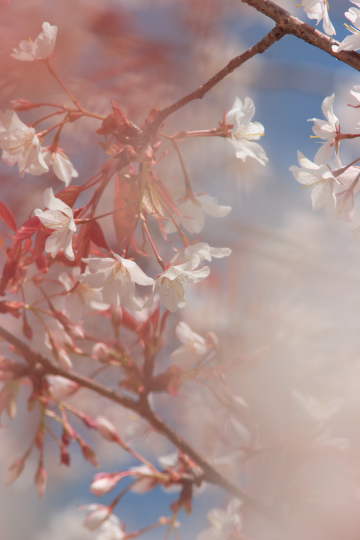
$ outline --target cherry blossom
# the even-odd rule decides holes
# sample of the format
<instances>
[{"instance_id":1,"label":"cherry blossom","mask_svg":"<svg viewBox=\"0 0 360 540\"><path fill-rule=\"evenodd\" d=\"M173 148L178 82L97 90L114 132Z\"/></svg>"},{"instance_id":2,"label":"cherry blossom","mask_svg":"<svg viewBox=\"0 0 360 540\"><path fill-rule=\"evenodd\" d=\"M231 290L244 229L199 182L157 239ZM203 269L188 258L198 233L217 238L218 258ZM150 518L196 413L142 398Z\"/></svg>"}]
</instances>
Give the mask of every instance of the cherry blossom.
<instances>
[{"instance_id":1,"label":"cherry blossom","mask_svg":"<svg viewBox=\"0 0 360 540\"><path fill-rule=\"evenodd\" d=\"M298 152L298 160L300 167L295 166L291 166L290 170L298 182L306 186L312 187L311 199L313 208L318 209L327 206L333 207L334 203L333 194L333 188L335 180L334 176L327 166L323 165L319 165L305 157L303 153Z\"/></svg>"},{"instance_id":2,"label":"cherry blossom","mask_svg":"<svg viewBox=\"0 0 360 540\"><path fill-rule=\"evenodd\" d=\"M332 95L325 98L322 103L322 111L325 117L325 120L316 118L309 119L313 122L313 132L315 136L325 141L316 154L315 159L315 163L326 163L332 158L336 147L337 138L339 131L339 121L333 110L333 106L335 98L335 94Z\"/></svg>"},{"instance_id":3,"label":"cherry blossom","mask_svg":"<svg viewBox=\"0 0 360 540\"><path fill-rule=\"evenodd\" d=\"M53 171L57 178L63 182L67 186L72 182L72 178L76 178L79 176L76 170L66 154L59 149L54 152L47 150L43 153L43 157L47 165L52 168Z\"/></svg>"},{"instance_id":4,"label":"cherry blossom","mask_svg":"<svg viewBox=\"0 0 360 540\"><path fill-rule=\"evenodd\" d=\"M101 290L103 302L107 304L138 310L142 309L143 303L140 299L135 296L135 284L143 286L149 286L153 285L154 281L151 277L147 276L135 262L129 259L124 258L113 252L113 258L91 258L85 259L88 271L82 276L82 283L86 284L92 288Z\"/></svg>"},{"instance_id":5,"label":"cherry blossom","mask_svg":"<svg viewBox=\"0 0 360 540\"><path fill-rule=\"evenodd\" d=\"M236 157L244 161L248 158L252 158L256 160L262 165L266 165L268 158L264 150L260 144L253 142L264 136L264 126L259 122L253 122L251 121L255 113L255 106L253 100L249 97L245 97L243 102L238 96L234 102L232 109L226 115L226 123L232 126L230 140L236 151Z\"/></svg>"},{"instance_id":6,"label":"cherry blossom","mask_svg":"<svg viewBox=\"0 0 360 540\"><path fill-rule=\"evenodd\" d=\"M352 7L347 11L345 13L345 17L350 21L351 25L346 25L346 27L351 33L350 35L346 36L342 42L338 45L333 45L332 47L333 51L337 52L344 51L349 51L353 50L356 51L360 49L360 3L354 1L353 3L358 7Z\"/></svg>"},{"instance_id":7,"label":"cherry blossom","mask_svg":"<svg viewBox=\"0 0 360 540\"><path fill-rule=\"evenodd\" d=\"M335 170L331 170L327 165L319 165L305 157L301 152L298 152L298 159L300 167L294 166L289 168L298 182L306 186L312 187L311 199L313 208L318 209L324 207L335 208L338 215L348 220L353 217L354 209L355 196L360 190L360 168L352 165Z\"/></svg>"},{"instance_id":8,"label":"cherry blossom","mask_svg":"<svg viewBox=\"0 0 360 540\"><path fill-rule=\"evenodd\" d=\"M331 36L335 34L336 32L334 27L330 20L328 12L328 0L302 0L302 5L307 16L312 19L316 20L317 25L321 20L323 23L323 28L326 33Z\"/></svg>"},{"instance_id":9,"label":"cherry blossom","mask_svg":"<svg viewBox=\"0 0 360 540\"><path fill-rule=\"evenodd\" d=\"M242 536L242 521L240 513L241 502L236 499L232 499L225 510L219 509L213 509L208 514L208 518L211 524L210 528L202 532L197 536L197 540L231 540L236 538L241 540Z\"/></svg>"},{"instance_id":10,"label":"cherry blossom","mask_svg":"<svg viewBox=\"0 0 360 540\"><path fill-rule=\"evenodd\" d=\"M79 267L74 267L71 274L65 272L59 275L58 280L64 286L65 290L73 294L67 296L67 301L73 300L76 296L80 301L82 307L89 307L96 310L102 311L109 308L109 304L105 304L102 300L101 290L90 287L86 282L86 272L82 274Z\"/></svg>"},{"instance_id":11,"label":"cherry blossom","mask_svg":"<svg viewBox=\"0 0 360 540\"><path fill-rule=\"evenodd\" d=\"M231 210L231 206L219 205L215 197L205 194L197 195L192 198L188 198L177 205L181 216L173 219L185 228L190 234L198 234L203 230L205 222L205 215L218 218L224 217L229 214ZM166 224L165 230L169 233L175 232L177 230L174 224L170 220Z\"/></svg>"},{"instance_id":12,"label":"cherry blossom","mask_svg":"<svg viewBox=\"0 0 360 540\"><path fill-rule=\"evenodd\" d=\"M72 209L60 199L54 196L52 188L48 188L44 194L44 205L47 210L35 209L34 214L47 229L54 230L47 239L45 245L45 251L54 258L62 249L66 257L70 260L74 260L75 256L73 251L72 242L73 235L76 230L76 226L74 221Z\"/></svg>"},{"instance_id":13,"label":"cherry blossom","mask_svg":"<svg viewBox=\"0 0 360 540\"><path fill-rule=\"evenodd\" d=\"M24 61L45 60L51 56L54 50L58 29L58 27L47 22L43 22L42 25L42 30L34 41L30 39L21 41L16 49L14 48L11 56L17 60Z\"/></svg>"},{"instance_id":14,"label":"cherry blossom","mask_svg":"<svg viewBox=\"0 0 360 540\"><path fill-rule=\"evenodd\" d=\"M196 283L208 277L211 271L207 265L196 269L197 263L190 259L184 263L171 266L156 279L155 286L155 291L159 293L161 303L170 311L173 312L185 306L186 302L186 286L190 283Z\"/></svg>"},{"instance_id":15,"label":"cherry blossom","mask_svg":"<svg viewBox=\"0 0 360 540\"><path fill-rule=\"evenodd\" d=\"M2 159L8 164L12 166L17 164L21 174L28 173L34 175L39 175L48 172L49 168L44 158L43 151L38 137L34 128L32 128L23 123L15 112L10 110L0 113L0 147L2 150Z\"/></svg>"}]
</instances>

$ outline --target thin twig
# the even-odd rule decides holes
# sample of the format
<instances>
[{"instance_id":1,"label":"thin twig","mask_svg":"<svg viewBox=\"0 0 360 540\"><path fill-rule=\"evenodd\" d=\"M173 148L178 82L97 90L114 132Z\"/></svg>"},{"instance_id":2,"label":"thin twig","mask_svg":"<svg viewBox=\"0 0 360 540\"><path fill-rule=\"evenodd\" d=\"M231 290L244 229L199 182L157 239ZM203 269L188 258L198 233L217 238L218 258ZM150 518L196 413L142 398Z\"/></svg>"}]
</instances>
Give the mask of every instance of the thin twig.
<instances>
[{"instance_id":1,"label":"thin twig","mask_svg":"<svg viewBox=\"0 0 360 540\"><path fill-rule=\"evenodd\" d=\"M155 131L166 118L194 100L201 99L217 84L236 69L254 56L262 53L283 37L286 33L286 30L278 25L276 25L268 34L252 47L251 47L240 55L235 57L224 67L198 88L177 101L171 105L159 111L156 116L155 120L150 128Z\"/></svg>"},{"instance_id":2,"label":"thin twig","mask_svg":"<svg viewBox=\"0 0 360 540\"><path fill-rule=\"evenodd\" d=\"M152 410L146 397L137 402L132 399L119 395L118 393L84 376L62 368L40 354L35 352L24 342L0 326L0 336L15 347L16 350L35 368L43 368L43 375L49 374L61 376L78 384L82 387L90 390L122 406L135 412L144 419L158 432L164 436L171 442L181 451L186 454L203 470L204 476L204 480L223 488L233 495L241 499L245 504L249 504L263 513L267 513L265 509L261 508L258 502L254 500L220 474L183 439L162 420Z\"/></svg>"}]
</instances>

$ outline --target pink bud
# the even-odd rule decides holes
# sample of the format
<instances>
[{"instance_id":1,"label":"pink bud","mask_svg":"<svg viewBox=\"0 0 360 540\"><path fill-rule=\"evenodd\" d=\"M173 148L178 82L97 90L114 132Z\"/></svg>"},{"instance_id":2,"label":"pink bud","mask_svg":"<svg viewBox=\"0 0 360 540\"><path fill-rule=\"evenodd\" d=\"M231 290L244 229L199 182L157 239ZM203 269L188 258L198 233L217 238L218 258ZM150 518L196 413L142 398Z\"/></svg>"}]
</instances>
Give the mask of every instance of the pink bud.
<instances>
[{"instance_id":1,"label":"pink bud","mask_svg":"<svg viewBox=\"0 0 360 540\"><path fill-rule=\"evenodd\" d=\"M90 490L94 495L100 496L105 494L112 490L125 475L122 473L100 473L96 474L94 480L91 485Z\"/></svg>"},{"instance_id":2,"label":"pink bud","mask_svg":"<svg viewBox=\"0 0 360 540\"><path fill-rule=\"evenodd\" d=\"M16 481L23 471L28 455L28 453L25 454L25 455L11 464L8 470L8 474L6 482L7 485L9 485Z\"/></svg>"},{"instance_id":3,"label":"pink bud","mask_svg":"<svg viewBox=\"0 0 360 540\"><path fill-rule=\"evenodd\" d=\"M11 101L11 105L13 109L13 110L20 111L26 111L38 106L27 99L19 98Z\"/></svg>"},{"instance_id":4,"label":"pink bud","mask_svg":"<svg viewBox=\"0 0 360 540\"><path fill-rule=\"evenodd\" d=\"M104 417L99 416L95 418L95 422L94 426L103 437L107 440L111 442L120 442L120 438L117 432L115 427L109 420Z\"/></svg>"},{"instance_id":5,"label":"pink bud","mask_svg":"<svg viewBox=\"0 0 360 540\"><path fill-rule=\"evenodd\" d=\"M42 461L40 461L39 464L38 468L35 475L35 482L39 495L39 496L43 496L45 492L47 483L47 476L48 478L47 472L44 466Z\"/></svg>"},{"instance_id":6,"label":"pink bud","mask_svg":"<svg viewBox=\"0 0 360 540\"><path fill-rule=\"evenodd\" d=\"M56 401L60 401L73 394L79 388L78 384L61 376L48 376L47 379L49 386L49 392L52 398L56 400Z\"/></svg>"},{"instance_id":7,"label":"pink bud","mask_svg":"<svg viewBox=\"0 0 360 540\"><path fill-rule=\"evenodd\" d=\"M110 349L109 348L105 343L99 342L94 345L92 351L92 357L98 361L103 362L107 361L108 358L110 353Z\"/></svg>"}]
</instances>

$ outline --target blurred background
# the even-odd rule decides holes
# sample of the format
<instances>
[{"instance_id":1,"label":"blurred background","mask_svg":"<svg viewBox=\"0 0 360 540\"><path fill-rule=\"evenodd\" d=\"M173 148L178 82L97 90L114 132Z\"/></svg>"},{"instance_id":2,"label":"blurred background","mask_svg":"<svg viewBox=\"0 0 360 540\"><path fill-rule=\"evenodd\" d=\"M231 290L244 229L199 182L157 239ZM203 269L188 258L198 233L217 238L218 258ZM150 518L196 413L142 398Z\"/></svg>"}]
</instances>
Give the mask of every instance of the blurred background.
<instances>
[{"instance_id":1,"label":"blurred background","mask_svg":"<svg viewBox=\"0 0 360 540\"><path fill-rule=\"evenodd\" d=\"M228 260L213 263L211 279L196 289L181 316L197 333L215 332L219 339L217 366L222 375L220 383L210 385L208 377L186 383L176 398L156 398L156 405L192 444L245 491L272 510L270 520L247 508L244 514L244 537L255 540L359 540L360 472L359 386L360 378L359 340L359 235L325 212L312 212L309 193L293 179L288 166L295 164L298 148L312 159L317 149L307 119L321 116L322 99L336 91L335 109L341 119L350 119L348 89L359 81L357 72L294 37L286 37L261 56L253 59L223 81L200 102L193 103L172 117L166 125L168 135L182 129L205 129L215 127L237 97L252 96L256 105L256 119L265 125L265 136L261 142L269 157L268 167L237 160L229 141L218 139L190 140L181 144L195 190L216 196L220 203L232 205L232 213L221 221L208 218L201 239L215 246L230 246L234 252ZM204 82L231 59L261 38L273 23L237 0L16 0L0 2L1 49L0 105L3 110L15 98L64 103L66 99L40 63L15 62L9 54L19 41L38 34L43 20L60 27L54 62L60 74L91 111L109 113L113 97L134 121L141 123L150 109L167 105ZM1 539L8 540L88 540L97 536L83 529L78 505L97 501L88 491L93 469L76 456L71 470L59 469L54 456L48 495L44 500L37 499L31 470L12 488L0 488ZM51 182L55 191L62 188L56 178L27 176L19 178L16 171L1 164L1 197L23 221L41 201L43 189ZM79 182L87 178L105 161L94 121L78 122L64 133L63 146L80 173ZM86 397L86 410L101 410L155 460L157 456L174 450L133 416ZM120 506L118 514L132 530L162 515L174 496L158 489L153 496L131 494ZM181 516L180 538L192 539L207 526L206 511L215 506L224 507L229 497L212 487L196 495L193 516ZM16 427L5 420L1 431L1 473L4 477L8 463L21 452L24 440L32 428L26 414ZM104 471L118 470L129 462L108 443L97 441ZM346 35L343 13L351 3L340 0L329 5L339 41ZM179 176L178 163L168 158L162 174L171 179ZM303 19L304 13L293 1L278 2ZM171 329L165 355L180 345ZM230 409L219 396L235 396ZM353 144L344 158L358 157ZM148 539L163 538L161 530L148 534ZM32 112L20 115L25 122L33 120ZM4 231L1 242L8 242Z\"/></svg>"}]
</instances>

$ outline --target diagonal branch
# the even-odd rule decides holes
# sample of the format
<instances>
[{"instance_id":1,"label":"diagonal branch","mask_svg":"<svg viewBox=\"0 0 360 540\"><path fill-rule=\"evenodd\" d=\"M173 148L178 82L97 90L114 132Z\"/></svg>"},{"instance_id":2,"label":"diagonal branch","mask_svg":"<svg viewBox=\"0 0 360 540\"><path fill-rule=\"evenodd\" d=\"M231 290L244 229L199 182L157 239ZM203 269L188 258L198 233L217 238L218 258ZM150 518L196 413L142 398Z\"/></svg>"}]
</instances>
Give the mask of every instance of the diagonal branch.
<instances>
[{"instance_id":1,"label":"diagonal branch","mask_svg":"<svg viewBox=\"0 0 360 540\"><path fill-rule=\"evenodd\" d=\"M256 55L264 52L283 37L286 33L286 30L278 25L276 25L266 36L253 46L240 55L235 57L224 67L198 88L177 101L171 105L159 111L156 116L155 120L152 124L151 129L155 131L167 117L174 113L192 101L203 98L205 94L232 72L247 61Z\"/></svg>"},{"instance_id":2,"label":"diagonal branch","mask_svg":"<svg viewBox=\"0 0 360 540\"><path fill-rule=\"evenodd\" d=\"M204 472L204 480L208 482L216 485L224 489L236 497L240 498L244 503L252 506L259 511L265 514L266 510L260 506L260 504L247 495L239 488L229 481L219 473L188 443L183 439L162 420L154 412L146 399L138 401L125 397L87 377L62 368L51 361L42 355L34 351L24 342L8 331L4 328L0 326L0 336L9 343L20 353L33 369L41 371L42 375L50 374L60 376L79 384L81 388L86 388L124 407L133 411L149 423L155 430L166 438L178 449L188 455Z\"/></svg>"},{"instance_id":3,"label":"diagonal branch","mask_svg":"<svg viewBox=\"0 0 360 540\"><path fill-rule=\"evenodd\" d=\"M360 54L353 51L346 51L336 52L332 51L332 45L337 42L318 30L308 24L293 16L286 10L279 6L273 0L240 0L249 5L273 20L279 28L283 30L285 34L291 34L308 43L323 50L340 61L360 71Z\"/></svg>"}]
</instances>

